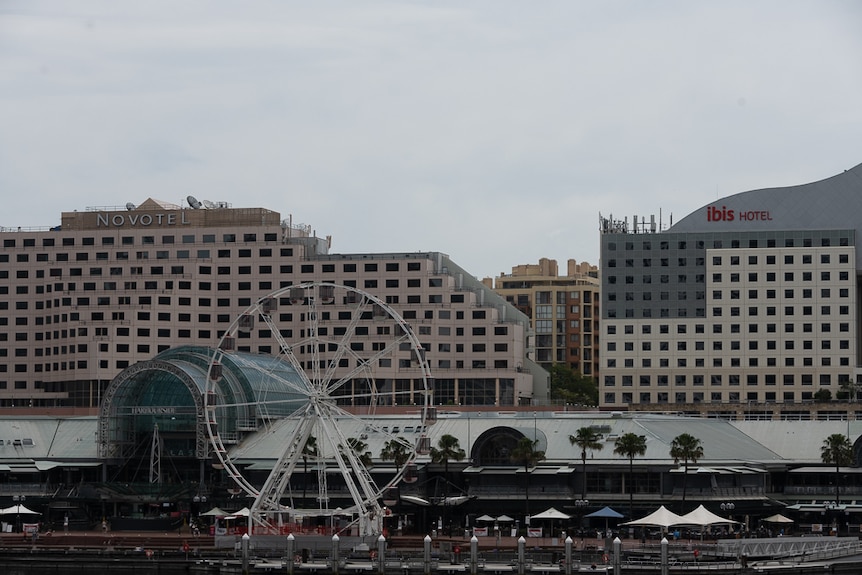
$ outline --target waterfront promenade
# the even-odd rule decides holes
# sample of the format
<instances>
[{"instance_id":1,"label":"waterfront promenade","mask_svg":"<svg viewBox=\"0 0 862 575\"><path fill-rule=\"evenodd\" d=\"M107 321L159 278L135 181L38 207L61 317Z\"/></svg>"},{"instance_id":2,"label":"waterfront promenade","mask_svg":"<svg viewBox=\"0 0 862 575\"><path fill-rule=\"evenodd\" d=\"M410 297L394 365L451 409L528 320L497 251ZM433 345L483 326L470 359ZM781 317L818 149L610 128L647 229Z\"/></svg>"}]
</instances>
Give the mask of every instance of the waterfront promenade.
<instances>
[{"instance_id":1,"label":"waterfront promenade","mask_svg":"<svg viewBox=\"0 0 862 575\"><path fill-rule=\"evenodd\" d=\"M411 575L454 573L524 574L551 575L585 572L612 572L616 564L621 574L662 574L662 545L658 541L620 540L620 558L615 558L613 545L606 549L600 539L572 541L572 565L567 569L563 540L530 538L523 546L523 559L520 563L517 538L478 538L475 565L471 559L471 540L462 538L439 538L432 543L426 561L423 536L392 537L386 544L382 563L376 553L380 543L373 537L363 539L346 537L336 541L338 562L333 563L333 539L326 536L298 535L291 544L293 560L287 557L288 542L284 536L260 536L249 539L249 552L244 558L240 536L191 536L187 534L152 532L77 532L45 534L35 538L9 533L0 534L0 572L27 575L43 575L49 573L91 573L94 569L106 573L194 573L200 575L237 575L246 572L317 573L321 574L376 573ZM665 544L667 573L709 572L714 574L781 573L786 575L812 573L861 573L862 565L859 542L856 538L778 538L711 541L683 540Z\"/></svg>"}]
</instances>

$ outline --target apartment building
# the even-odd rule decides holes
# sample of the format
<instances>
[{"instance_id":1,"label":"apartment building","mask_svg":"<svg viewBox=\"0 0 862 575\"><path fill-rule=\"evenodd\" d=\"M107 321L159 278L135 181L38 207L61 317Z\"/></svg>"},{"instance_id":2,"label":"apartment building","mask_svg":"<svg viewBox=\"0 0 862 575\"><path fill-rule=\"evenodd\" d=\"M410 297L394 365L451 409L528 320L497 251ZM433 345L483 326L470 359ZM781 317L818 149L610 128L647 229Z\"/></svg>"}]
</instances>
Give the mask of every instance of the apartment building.
<instances>
[{"instance_id":1,"label":"apartment building","mask_svg":"<svg viewBox=\"0 0 862 575\"><path fill-rule=\"evenodd\" d=\"M530 318L533 329L533 335L530 352L533 359L545 368L555 364L563 364L586 376L598 377L600 372L599 351L600 282L597 267L584 262L579 263L568 259L566 275L560 275L556 260L541 258L538 263L514 266L511 273L485 280L486 285L493 286L495 291Z\"/></svg>"},{"instance_id":2,"label":"apartment building","mask_svg":"<svg viewBox=\"0 0 862 575\"><path fill-rule=\"evenodd\" d=\"M850 382L859 381L859 277L862 255L856 249L862 210L862 165L826 180L791 187L757 190L733 195L701 207L664 231L642 219L601 218L602 356L599 404L610 409L642 404L683 409L701 404L798 404L822 397L822 389L835 398Z\"/></svg>"},{"instance_id":3,"label":"apartment building","mask_svg":"<svg viewBox=\"0 0 862 575\"><path fill-rule=\"evenodd\" d=\"M529 319L441 253L330 254L330 238L314 237L310 227L295 225L277 212L262 208L235 208L227 202L200 202L190 196L184 206L149 199L137 206L91 208L62 214L60 226L41 229L3 228L0 233L0 407L96 407L112 378L128 367L179 345L214 346L232 321L257 300L282 287L321 280L360 289L382 299L410 323L425 348L434 379L434 402L440 404L505 406L547 397L547 373L528 358L526 346ZM241 350L256 353L270 353L272 340L250 338ZM406 378L397 365L381 372L381 378Z\"/></svg>"}]
</instances>

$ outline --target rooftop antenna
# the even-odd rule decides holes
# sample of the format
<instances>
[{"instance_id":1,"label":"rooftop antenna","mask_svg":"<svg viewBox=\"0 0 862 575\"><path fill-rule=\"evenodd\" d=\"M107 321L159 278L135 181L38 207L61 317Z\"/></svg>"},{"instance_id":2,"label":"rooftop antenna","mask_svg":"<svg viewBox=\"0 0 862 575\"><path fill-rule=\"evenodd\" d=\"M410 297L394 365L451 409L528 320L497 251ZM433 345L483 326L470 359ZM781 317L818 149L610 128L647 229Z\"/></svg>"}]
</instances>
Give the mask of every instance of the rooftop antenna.
<instances>
[{"instance_id":1,"label":"rooftop antenna","mask_svg":"<svg viewBox=\"0 0 862 575\"><path fill-rule=\"evenodd\" d=\"M125 208L129 211L131 211L135 209L136 207L134 203L130 202L129 202L125 204Z\"/></svg>"},{"instance_id":2,"label":"rooftop antenna","mask_svg":"<svg viewBox=\"0 0 862 575\"><path fill-rule=\"evenodd\" d=\"M209 200L204 199L203 202L204 207L208 209L215 209L216 205L212 202Z\"/></svg>"},{"instance_id":3,"label":"rooftop antenna","mask_svg":"<svg viewBox=\"0 0 862 575\"><path fill-rule=\"evenodd\" d=\"M194 209L199 209L203 206L202 205L194 196L190 195L188 196L187 197L187 201L190 206Z\"/></svg>"}]
</instances>

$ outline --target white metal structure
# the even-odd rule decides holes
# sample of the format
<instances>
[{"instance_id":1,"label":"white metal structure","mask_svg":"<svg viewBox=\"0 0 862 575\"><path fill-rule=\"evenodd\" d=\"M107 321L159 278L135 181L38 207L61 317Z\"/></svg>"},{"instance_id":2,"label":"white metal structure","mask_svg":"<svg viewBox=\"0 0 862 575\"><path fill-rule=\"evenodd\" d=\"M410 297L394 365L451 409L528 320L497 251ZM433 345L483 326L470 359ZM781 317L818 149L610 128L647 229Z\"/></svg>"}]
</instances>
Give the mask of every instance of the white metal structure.
<instances>
[{"instance_id":1,"label":"white metal structure","mask_svg":"<svg viewBox=\"0 0 862 575\"><path fill-rule=\"evenodd\" d=\"M430 372L423 347L406 321L381 299L355 288L320 281L282 288L255 302L229 326L210 363L206 397L207 428L215 455L238 486L254 499L248 525L262 531L271 529L285 515L352 516L362 535L381 533L383 511L382 492L400 480L416 453L418 443L427 443L424 432L417 439L404 437L363 417L374 413L378 406L414 406L408 410L424 430L431 407ZM241 443L247 430L276 434L284 447L270 474L261 487L253 485L230 457L231 443ZM370 434L376 442L396 442L404 447L406 461L386 485L378 486L363 463L370 455L363 451ZM311 507L305 497L306 483L302 483L302 493L291 482L292 473L305 470L310 463L318 473ZM240 367L246 377L245 393L235 392L240 386L230 382L229 364ZM380 379L374 376L378 366L395 367L404 379ZM273 344L269 357L233 351L251 352L264 344ZM340 505L333 510L335 495L328 484L337 482ZM344 428L363 431L350 437ZM343 505L346 492L353 504ZM248 399L249 387L254 395L253 402Z\"/></svg>"}]
</instances>

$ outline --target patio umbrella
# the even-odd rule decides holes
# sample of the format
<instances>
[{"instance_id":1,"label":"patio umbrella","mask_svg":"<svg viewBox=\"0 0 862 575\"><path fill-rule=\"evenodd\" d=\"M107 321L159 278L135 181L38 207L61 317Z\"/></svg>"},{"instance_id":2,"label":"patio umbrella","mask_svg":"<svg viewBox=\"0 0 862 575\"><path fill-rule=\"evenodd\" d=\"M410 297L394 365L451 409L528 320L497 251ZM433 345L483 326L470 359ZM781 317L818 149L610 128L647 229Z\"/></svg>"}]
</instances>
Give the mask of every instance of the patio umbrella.
<instances>
[{"instance_id":1,"label":"patio umbrella","mask_svg":"<svg viewBox=\"0 0 862 575\"><path fill-rule=\"evenodd\" d=\"M534 515L529 519L534 520L550 520L551 525L550 533L553 534L554 520L558 519L565 520L570 519L571 516L552 507L538 514Z\"/></svg>"},{"instance_id":2,"label":"patio umbrella","mask_svg":"<svg viewBox=\"0 0 862 575\"><path fill-rule=\"evenodd\" d=\"M41 515L41 513L31 510L21 504L17 504L8 508L0 509L0 514L4 515L9 514L24 515L28 514L35 515Z\"/></svg>"},{"instance_id":3,"label":"patio umbrella","mask_svg":"<svg viewBox=\"0 0 862 575\"><path fill-rule=\"evenodd\" d=\"M662 505L654 512L640 519L629 521L620 524L625 525L657 526L665 529L670 526L684 524L682 517L670 511Z\"/></svg>"},{"instance_id":4,"label":"patio umbrella","mask_svg":"<svg viewBox=\"0 0 862 575\"><path fill-rule=\"evenodd\" d=\"M712 525L719 525L738 524L739 522L721 517L707 510L703 505L699 505L696 509L681 517L682 522L677 525L693 525L701 527L701 540L703 540L703 528Z\"/></svg>"},{"instance_id":5,"label":"patio umbrella","mask_svg":"<svg viewBox=\"0 0 862 575\"><path fill-rule=\"evenodd\" d=\"M794 522L795 521L781 514L776 514L769 517L762 519L762 521L772 523L780 523L785 524Z\"/></svg>"},{"instance_id":6,"label":"patio umbrella","mask_svg":"<svg viewBox=\"0 0 862 575\"><path fill-rule=\"evenodd\" d=\"M584 516L586 518L605 518L605 532L609 531L608 530L608 521L612 518L616 519L620 519L625 516L608 506L603 507L603 508L593 512Z\"/></svg>"}]
</instances>

